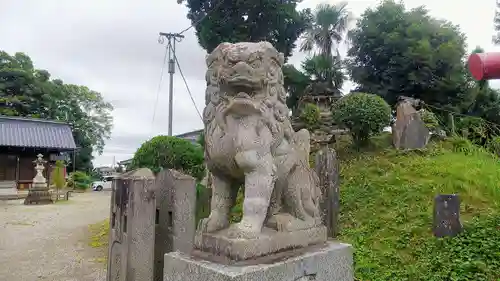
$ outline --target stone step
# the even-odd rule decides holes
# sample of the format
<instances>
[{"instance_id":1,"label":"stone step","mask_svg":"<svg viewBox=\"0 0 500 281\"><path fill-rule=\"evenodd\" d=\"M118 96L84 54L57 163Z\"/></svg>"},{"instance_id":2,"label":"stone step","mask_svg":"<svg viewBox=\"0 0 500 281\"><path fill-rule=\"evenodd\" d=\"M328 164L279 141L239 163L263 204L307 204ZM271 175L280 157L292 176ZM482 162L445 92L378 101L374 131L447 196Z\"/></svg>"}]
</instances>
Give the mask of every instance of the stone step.
<instances>
[{"instance_id":1,"label":"stone step","mask_svg":"<svg viewBox=\"0 0 500 281\"><path fill-rule=\"evenodd\" d=\"M7 188L16 188L17 186L16 181L0 181L0 189Z\"/></svg>"},{"instance_id":2,"label":"stone step","mask_svg":"<svg viewBox=\"0 0 500 281\"><path fill-rule=\"evenodd\" d=\"M12 199L17 197L17 186L15 181L0 181L0 200Z\"/></svg>"}]
</instances>

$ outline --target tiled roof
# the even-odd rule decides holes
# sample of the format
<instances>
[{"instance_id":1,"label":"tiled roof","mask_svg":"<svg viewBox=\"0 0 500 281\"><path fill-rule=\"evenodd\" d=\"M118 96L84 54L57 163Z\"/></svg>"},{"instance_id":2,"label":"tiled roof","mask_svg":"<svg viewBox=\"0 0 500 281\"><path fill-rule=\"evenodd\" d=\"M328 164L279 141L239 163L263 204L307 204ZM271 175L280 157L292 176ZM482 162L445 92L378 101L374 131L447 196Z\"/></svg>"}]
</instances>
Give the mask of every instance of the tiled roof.
<instances>
[{"instance_id":1,"label":"tiled roof","mask_svg":"<svg viewBox=\"0 0 500 281\"><path fill-rule=\"evenodd\" d=\"M76 149L75 143L70 126L66 123L59 122L40 119L36 119L12 117L0 116L0 146L30 147L37 148L49 148L66 150L72 150Z\"/></svg>"},{"instance_id":2,"label":"tiled roof","mask_svg":"<svg viewBox=\"0 0 500 281\"><path fill-rule=\"evenodd\" d=\"M200 135L203 131L203 129L199 129L199 130L192 131L177 135L175 135L175 137L180 138L184 138L189 137L196 136Z\"/></svg>"}]
</instances>

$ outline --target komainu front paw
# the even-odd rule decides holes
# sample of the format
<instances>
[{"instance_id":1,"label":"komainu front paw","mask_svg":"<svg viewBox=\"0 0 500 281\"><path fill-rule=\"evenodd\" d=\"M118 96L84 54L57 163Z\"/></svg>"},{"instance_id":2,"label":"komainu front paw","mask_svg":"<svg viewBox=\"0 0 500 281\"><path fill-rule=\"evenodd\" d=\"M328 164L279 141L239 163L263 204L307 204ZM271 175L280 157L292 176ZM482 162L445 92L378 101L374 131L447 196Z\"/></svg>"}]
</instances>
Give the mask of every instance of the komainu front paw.
<instances>
[{"instance_id":1,"label":"komainu front paw","mask_svg":"<svg viewBox=\"0 0 500 281\"><path fill-rule=\"evenodd\" d=\"M211 213L210 216L199 221L198 228L197 228L199 232L204 233L210 233L218 231L228 227L229 226L229 222L227 218L227 216L223 216L219 214L215 213Z\"/></svg>"},{"instance_id":2,"label":"komainu front paw","mask_svg":"<svg viewBox=\"0 0 500 281\"><path fill-rule=\"evenodd\" d=\"M227 234L229 238L238 239L252 239L256 238L260 235L261 231L261 228L258 228L251 224L243 221L238 223L233 224L230 226Z\"/></svg>"}]
</instances>

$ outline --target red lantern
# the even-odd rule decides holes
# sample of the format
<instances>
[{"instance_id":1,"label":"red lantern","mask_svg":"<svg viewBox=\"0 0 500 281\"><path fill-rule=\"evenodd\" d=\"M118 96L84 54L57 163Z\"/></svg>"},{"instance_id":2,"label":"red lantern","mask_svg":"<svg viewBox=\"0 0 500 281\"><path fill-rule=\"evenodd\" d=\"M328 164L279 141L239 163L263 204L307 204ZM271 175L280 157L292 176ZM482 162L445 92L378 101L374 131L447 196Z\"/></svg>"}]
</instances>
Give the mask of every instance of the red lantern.
<instances>
[{"instance_id":1,"label":"red lantern","mask_svg":"<svg viewBox=\"0 0 500 281\"><path fill-rule=\"evenodd\" d=\"M468 60L468 66L471 73L474 79L479 80L483 80L500 79L500 52L493 52L491 53L479 53L471 54Z\"/></svg>"}]
</instances>

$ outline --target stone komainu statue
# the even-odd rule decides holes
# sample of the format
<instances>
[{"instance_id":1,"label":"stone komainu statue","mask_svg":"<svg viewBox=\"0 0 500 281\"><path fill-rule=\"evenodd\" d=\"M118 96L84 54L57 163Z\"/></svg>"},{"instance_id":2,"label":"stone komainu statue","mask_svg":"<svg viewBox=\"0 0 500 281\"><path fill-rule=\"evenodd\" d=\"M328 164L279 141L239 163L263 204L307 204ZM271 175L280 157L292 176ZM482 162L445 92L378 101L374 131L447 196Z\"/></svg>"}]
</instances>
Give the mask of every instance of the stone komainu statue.
<instances>
[{"instance_id":1,"label":"stone komainu statue","mask_svg":"<svg viewBox=\"0 0 500 281\"><path fill-rule=\"evenodd\" d=\"M285 58L268 41L257 43L221 43L207 58L206 89L206 106L203 113L205 128L205 153L206 163L211 175L212 198L210 215L198 224L198 233L209 233L229 228L241 237L254 236L260 234L264 226L279 231L292 231L311 228L322 225L319 205L321 197L318 178L314 171L309 168L309 132L304 129L297 132L293 132L286 103L286 95L283 85L283 74L281 69ZM242 221L229 226L229 213L235 203L238 190L243 184L245 189Z\"/></svg>"}]
</instances>

